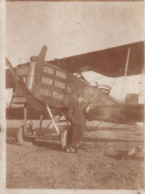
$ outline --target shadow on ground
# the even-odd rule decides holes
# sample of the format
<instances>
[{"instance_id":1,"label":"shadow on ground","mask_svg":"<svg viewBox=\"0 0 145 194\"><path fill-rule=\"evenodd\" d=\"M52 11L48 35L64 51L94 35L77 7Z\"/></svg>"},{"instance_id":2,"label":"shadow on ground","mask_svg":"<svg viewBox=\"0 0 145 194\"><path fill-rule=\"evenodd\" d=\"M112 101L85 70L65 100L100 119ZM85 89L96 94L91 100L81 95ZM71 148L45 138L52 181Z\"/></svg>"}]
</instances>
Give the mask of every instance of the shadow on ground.
<instances>
[{"instance_id":1,"label":"shadow on ground","mask_svg":"<svg viewBox=\"0 0 145 194\"><path fill-rule=\"evenodd\" d=\"M130 142L142 142L144 141L138 140L130 140L116 139L102 138L97 138L85 137L83 140L83 141L88 142L127 142L125 143Z\"/></svg>"}]
</instances>

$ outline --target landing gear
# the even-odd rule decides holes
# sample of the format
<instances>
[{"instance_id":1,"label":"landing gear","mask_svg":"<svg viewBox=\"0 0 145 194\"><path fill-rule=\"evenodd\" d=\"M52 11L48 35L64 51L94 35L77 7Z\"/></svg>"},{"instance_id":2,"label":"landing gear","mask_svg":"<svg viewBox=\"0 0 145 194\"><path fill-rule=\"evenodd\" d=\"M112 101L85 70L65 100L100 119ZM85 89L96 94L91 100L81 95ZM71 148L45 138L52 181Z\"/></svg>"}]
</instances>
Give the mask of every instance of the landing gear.
<instances>
[{"instance_id":1,"label":"landing gear","mask_svg":"<svg viewBox=\"0 0 145 194\"><path fill-rule=\"evenodd\" d=\"M53 116L49 107L48 105L47 108L49 115L51 119L52 124L55 128L57 132L60 136L60 144L63 150L68 144L70 144L72 140L72 136L71 132L69 128L61 130L63 131L61 133L60 130L57 125ZM67 124L69 125L68 121Z\"/></svg>"},{"instance_id":2,"label":"landing gear","mask_svg":"<svg viewBox=\"0 0 145 194\"><path fill-rule=\"evenodd\" d=\"M36 139L36 131L33 129L31 124L28 124L28 126L24 127L24 125L19 128L17 134L17 140L20 145L30 145L33 143L30 143Z\"/></svg>"},{"instance_id":3,"label":"landing gear","mask_svg":"<svg viewBox=\"0 0 145 194\"><path fill-rule=\"evenodd\" d=\"M71 128L66 128L68 129L65 129L62 131L60 141L62 149L66 148L66 146L70 145L72 142L72 136L73 138L72 130L69 129Z\"/></svg>"},{"instance_id":4,"label":"landing gear","mask_svg":"<svg viewBox=\"0 0 145 194\"><path fill-rule=\"evenodd\" d=\"M27 107L25 104L24 109L24 121L22 126L18 129L17 134L17 140L20 145L29 145L33 143L29 142L33 140L36 138L36 131L34 130L32 122L31 123L27 123Z\"/></svg>"},{"instance_id":5,"label":"landing gear","mask_svg":"<svg viewBox=\"0 0 145 194\"><path fill-rule=\"evenodd\" d=\"M17 140L20 145L24 145L25 144L24 139L24 132L23 127L22 127L18 129L17 136Z\"/></svg>"},{"instance_id":6,"label":"landing gear","mask_svg":"<svg viewBox=\"0 0 145 194\"><path fill-rule=\"evenodd\" d=\"M67 129L64 129L61 134L60 137L60 143L63 150L67 145L67 137L68 133Z\"/></svg>"},{"instance_id":7,"label":"landing gear","mask_svg":"<svg viewBox=\"0 0 145 194\"><path fill-rule=\"evenodd\" d=\"M28 122L27 119L27 108L28 107L24 106L24 118L23 125L21 126L17 132L17 142L21 145L30 145L31 142L35 142L33 141L37 139L36 138L46 139L46 132L44 135L44 130L43 132L42 127L43 115L40 116L40 123L39 128L36 135L36 131L33 127L33 126L32 122ZM71 140L71 136L70 131L67 125L66 128L66 129L59 128L58 125L61 121L64 122L65 120L62 121L59 120L62 115L54 117L52 114L51 110L48 105L47 107L46 107L50 117L51 121L47 127L47 129L51 129L52 127L53 126L58 134L60 139L60 144L63 150L68 144L69 144ZM68 123L67 123L68 125L70 124Z\"/></svg>"}]
</instances>

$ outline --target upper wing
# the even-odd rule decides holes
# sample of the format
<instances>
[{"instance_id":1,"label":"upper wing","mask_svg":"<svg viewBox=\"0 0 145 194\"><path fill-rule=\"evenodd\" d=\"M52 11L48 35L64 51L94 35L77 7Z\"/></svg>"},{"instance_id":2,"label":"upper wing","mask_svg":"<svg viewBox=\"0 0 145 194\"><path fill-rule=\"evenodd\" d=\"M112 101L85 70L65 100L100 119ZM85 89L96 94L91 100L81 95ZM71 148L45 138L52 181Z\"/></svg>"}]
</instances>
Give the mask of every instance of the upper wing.
<instances>
[{"instance_id":1,"label":"upper wing","mask_svg":"<svg viewBox=\"0 0 145 194\"><path fill-rule=\"evenodd\" d=\"M60 59L48 61L49 62L62 68L66 68L69 72L74 73L78 73L86 71L92 71L111 77L119 77L124 76L125 68L126 61L127 57L128 48L130 48L130 55L128 67L127 75L132 75L141 74L143 68L144 62L144 41L134 43L121 46L107 49L99 51L92 52L78 55ZM14 84L13 81L13 77L11 72L8 68L8 70L6 70L6 88L13 88ZM27 74L28 68L28 63L20 65L18 65L16 69L19 73L19 74L23 73Z\"/></svg>"},{"instance_id":2,"label":"upper wing","mask_svg":"<svg viewBox=\"0 0 145 194\"><path fill-rule=\"evenodd\" d=\"M69 57L50 61L49 62L53 64L57 65L62 68L66 68L69 72L74 73L78 73L86 71L92 71L111 77L119 77L124 76L126 62L127 56L128 48L130 48L130 54L128 68L127 75L132 75L141 74L143 68L144 60L144 41L140 41L142 42L138 42L125 45L107 49L99 51L92 52Z\"/></svg>"}]
</instances>

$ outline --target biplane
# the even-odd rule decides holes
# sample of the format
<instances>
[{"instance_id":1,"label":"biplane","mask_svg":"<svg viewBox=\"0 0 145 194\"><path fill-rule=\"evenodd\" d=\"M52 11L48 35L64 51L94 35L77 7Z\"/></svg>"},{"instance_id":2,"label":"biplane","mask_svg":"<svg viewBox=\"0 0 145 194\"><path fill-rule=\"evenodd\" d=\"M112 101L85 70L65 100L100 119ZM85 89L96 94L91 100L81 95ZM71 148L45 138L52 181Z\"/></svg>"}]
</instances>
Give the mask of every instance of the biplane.
<instances>
[{"instance_id":1,"label":"biplane","mask_svg":"<svg viewBox=\"0 0 145 194\"><path fill-rule=\"evenodd\" d=\"M93 120L115 123L131 124L144 121L144 104L137 104L123 103L117 100L110 95L111 88L107 86L91 86L89 82L86 81L82 75L82 72L91 71L97 72L109 77L120 77L141 74L144 68L144 41L130 44L98 51L78 55L65 58L48 61L45 60L45 56L47 49L46 45L43 47L40 53L37 57L31 57L28 63L18 65L14 68L8 59L6 59L6 64L9 68L6 72L6 88L13 88L13 94L11 104L19 104L23 105L24 111L24 127L18 132L19 142L22 143L24 138L27 136L27 127L26 123L28 111L30 118L34 114L37 118L40 117L40 128L42 125L42 119L46 118L51 120L58 134L60 134L60 130L55 121L55 115L65 116L65 112L69 106L73 103L78 95L82 96L83 102L82 102L86 120L92 121ZM61 133L61 144L63 148L67 143L67 129L65 133ZM11 111L14 113L10 107L7 113L7 117ZM131 50L130 55L128 55L128 50Z\"/></svg>"}]
</instances>

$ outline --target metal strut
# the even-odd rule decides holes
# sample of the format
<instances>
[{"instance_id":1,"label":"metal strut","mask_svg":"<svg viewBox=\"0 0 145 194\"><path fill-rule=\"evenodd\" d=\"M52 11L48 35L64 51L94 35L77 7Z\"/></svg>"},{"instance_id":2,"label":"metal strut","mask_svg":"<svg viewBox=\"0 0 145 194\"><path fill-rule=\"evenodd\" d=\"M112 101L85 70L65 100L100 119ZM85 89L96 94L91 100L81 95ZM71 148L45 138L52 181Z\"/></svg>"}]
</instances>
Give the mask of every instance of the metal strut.
<instances>
[{"instance_id":1,"label":"metal strut","mask_svg":"<svg viewBox=\"0 0 145 194\"><path fill-rule=\"evenodd\" d=\"M23 120L24 124L24 136L28 135L27 134L27 107L28 106L24 105L24 122Z\"/></svg>"},{"instance_id":2,"label":"metal strut","mask_svg":"<svg viewBox=\"0 0 145 194\"><path fill-rule=\"evenodd\" d=\"M55 115L54 120L58 127L59 123L58 122L61 117L61 114L60 116L56 116ZM51 121L47 127L47 128L51 129L53 125L53 123ZM57 117L57 118L56 119L56 117Z\"/></svg>"},{"instance_id":3,"label":"metal strut","mask_svg":"<svg viewBox=\"0 0 145 194\"><path fill-rule=\"evenodd\" d=\"M56 124L51 111L48 105L46 105L46 107L52 122L58 134L60 133L58 126Z\"/></svg>"},{"instance_id":4,"label":"metal strut","mask_svg":"<svg viewBox=\"0 0 145 194\"><path fill-rule=\"evenodd\" d=\"M129 62L130 52L130 48L128 48L128 50L126 62L124 76L124 80L122 88L121 99L123 101L124 90L125 86L126 80L128 69Z\"/></svg>"}]
</instances>

